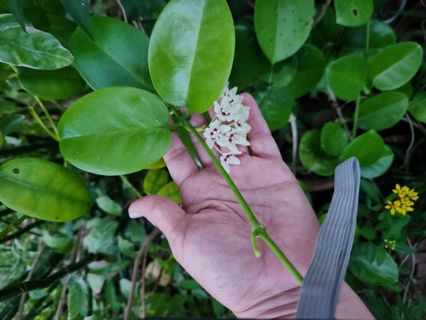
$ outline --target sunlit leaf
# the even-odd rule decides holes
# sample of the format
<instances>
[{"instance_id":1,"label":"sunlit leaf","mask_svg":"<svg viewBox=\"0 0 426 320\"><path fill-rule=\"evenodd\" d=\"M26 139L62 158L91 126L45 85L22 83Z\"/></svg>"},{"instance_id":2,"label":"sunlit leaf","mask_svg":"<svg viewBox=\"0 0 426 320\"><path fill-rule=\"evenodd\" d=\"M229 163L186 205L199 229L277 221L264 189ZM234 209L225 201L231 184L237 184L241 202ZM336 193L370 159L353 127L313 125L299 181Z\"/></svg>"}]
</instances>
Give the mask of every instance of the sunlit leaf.
<instances>
[{"instance_id":1,"label":"sunlit leaf","mask_svg":"<svg viewBox=\"0 0 426 320\"><path fill-rule=\"evenodd\" d=\"M161 100L156 96L148 92L135 88L117 87L98 90L82 98L69 107L62 117L59 123L60 147L61 152L68 161L80 169L97 174L108 175L115 175L126 174L142 170L160 159L168 149L171 143L171 130L166 127L168 123L168 110Z\"/></svg>"},{"instance_id":2,"label":"sunlit leaf","mask_svg":"<svg viewBox=\"0 0 426 320\"><path fill-rule=\"evenodd\" d=\"M156 23L151 36L149 51L149 68L155 89L166 102L178 106L186 105L190 111L197 112L207 111L218 97L224 88L231 71L235 44L235 34L232 17L228 6L225 0L172 0L166 6Z\"/></svg>"}]
</instances>

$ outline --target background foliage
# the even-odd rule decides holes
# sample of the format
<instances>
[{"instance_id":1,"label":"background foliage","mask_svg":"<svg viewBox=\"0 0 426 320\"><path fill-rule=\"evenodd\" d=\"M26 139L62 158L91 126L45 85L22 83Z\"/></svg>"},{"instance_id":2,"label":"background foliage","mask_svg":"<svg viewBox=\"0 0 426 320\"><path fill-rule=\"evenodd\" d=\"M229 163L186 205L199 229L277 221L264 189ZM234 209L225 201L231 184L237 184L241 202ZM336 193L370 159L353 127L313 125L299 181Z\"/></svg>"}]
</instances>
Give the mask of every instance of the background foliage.
<instances>
[{"instance_id":1,"label":"background foliage","mask_svg":"<svg viewBox=\"0 0 426 320\"><path fill-rule=\"evenodd\" d=\"M107 123L122 116L123 127L131 126L131 102L119 100L123 114L114 114L114 99L131 95L136 89L124 88L115 91L107 87L127 86L154 92L153 81L159 94L168 102L180 104L180 96L171 95L157 79L150 79L148 60L160 71L167 67L157 57L172 25L162 24L163 29L152 35L157 46L149 46L152 29L167 1L106 0L88 1L0 0L0 7L0 212L0 319L32 319L71 318L116 319L121 317L154 316L231 317L231 313L213 299L176 263L164 238L146 222L129 220L126 211L128 204L142 194L164 194L180 204L180 196L161 160L143 171L124 176L110 177L86 173L64 162L63 157L80 159L66 140L73 135L63 123L74 117L81 130L99 129L96 119L104 114L111 115ZM299 178L321 221L327 211L332 192L332 175L337 164L352 156L358 157L362 167L361 195L355 244L351 259L347 280L360 295L378 319L421 319L426 316L425 283L426 245L425 240L425 127L426 117L424 43L425 7L422 1L365 0L303 1L269 0L255 1L229 0L235 27L235 56L229 83L255 95L286 161ZM108 167L112 175L138 171L129 160L132 152L141 152L148 166L165 151L146 152L143 144L132 150L111 148L111 154L123 154L123 166L114 167L105 159L95 159ZM393 190L397 183L413 188L420 194L412 212L391 214L385 203L398 201ZM68 106L92 90L104 100L87 114L75 112L61 117ZM209 80L181 90L193 111L210 100L195 94L202 85L209 86ZM230 17L225 14L213 15L204 27L205 47L215 35L214 20L231 29ZM168 121L156 96L146 95L158 118ZM169 135L160 130L152 143L167 146ZM188 42L188 52L203 60L208 56L196 56L195 43ZM140 130L137 141L149 139L146 131ZM92 140L86 148L97 148L97 140ZM76 109L87 101L87 97L73 105ZM108 136L111 127L104 125L102 133ZM217 65L227 69L226 57ZM232 52L230 39L222 39ZM80 216L77 220L60 223L47 222L69 220ZM132 138L128 135L121 145L126 145ZM119 172L124 165L131 169Z\"/></svg>"}]
</instances>

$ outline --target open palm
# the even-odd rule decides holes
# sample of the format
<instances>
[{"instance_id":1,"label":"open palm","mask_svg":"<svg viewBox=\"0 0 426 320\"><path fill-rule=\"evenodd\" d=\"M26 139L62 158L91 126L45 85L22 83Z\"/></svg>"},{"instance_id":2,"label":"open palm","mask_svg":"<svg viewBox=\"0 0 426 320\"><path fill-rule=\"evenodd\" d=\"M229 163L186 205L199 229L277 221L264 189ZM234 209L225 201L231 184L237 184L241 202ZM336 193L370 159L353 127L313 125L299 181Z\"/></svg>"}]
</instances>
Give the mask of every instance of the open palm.
<instances>
[{"instance_id":1,"label":"open palm","mask_svg":"<svg viewBox=\"0 0 426 320\"><path fill-rule=\"evenodd\" d=\"M263 256L255 258L250 241L251 228L240 206L224 180L199 145L196 145L205 169L200 172L178 137L174 137L173 146L164 158L173 179L180 188L183 201L182 209L164 197L151 196L143 198L133 203L129 210L131 217L144 216L160 229L169 241L174 257L210 294L240 317L267 317L290 316L295 314L299 292L299 286L291 275L263 242L257 240ZM252 128L249 138L251 143L252 156L245 150L239 166L231 166L231 176L260 222L266 227L271 237L292 262L302 275L305 274L312 256L319 225L311 206L292 173L282 160L279 150L253 98L248 95L244 95L244 104L250 107L250 116L248 121Z\"/></svg>"}]
</instances>

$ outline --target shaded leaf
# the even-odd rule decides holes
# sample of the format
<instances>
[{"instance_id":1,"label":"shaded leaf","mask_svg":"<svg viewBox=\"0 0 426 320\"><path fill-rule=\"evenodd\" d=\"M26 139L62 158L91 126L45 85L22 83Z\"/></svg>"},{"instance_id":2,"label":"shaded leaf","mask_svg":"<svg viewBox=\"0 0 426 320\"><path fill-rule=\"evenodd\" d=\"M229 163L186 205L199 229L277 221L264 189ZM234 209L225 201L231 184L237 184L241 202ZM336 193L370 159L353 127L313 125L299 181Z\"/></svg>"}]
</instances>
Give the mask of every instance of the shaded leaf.
<instances>
[{"instance_id":1,"label":"shaded leaf","mask_svg":"<svg viewBox=\"0 0 426 320\"><path fill-rule=\"evenodd\" d=\"M25 19L23 9L23 1L21 0L6 0L9 8L13 15L20 25L24 31L26 31L25 24Z\"/></svg>"},{"instance_id":2,"label":"shaded leaf","mask_svg":"<svg viewBox=\"0 0 426 320\"><path fill-rule=\"evenodd\" d=\"M426 123L426 92L423 91L416 94L413 99L410 103L409 105L409 109L408 109L410 113L416 120L421 122Z\"/></svg>"},{"instance_id":3,"label":"shaded leaf","mask_svg":"<svg viewBox=\"0 0 426 320\"><path fill-rule=\"evenodd\" d=\"M343 152L342 158L345 160L351 157L356 157L359 161L361 166L371 165L372 164L379 159L383 152L384 148L384 142L381 136L374 131L370 130L353 140L350 144L346 146Z\"/></svg>"},{"instance_id":4,"label":"shaded leaf","mask_svg":"<svg viewBox=\"0 0 426 320\"><path fill-rule=\"evenodd\" d=\"M308 37L312 27L313 17L315 9L313 0L300 0L296 1L288 0L263 0L255 2L255 9L254 18L256 35L261 48L272 64L279 62L293 55L305 42Z\"/></svg>"},{"instance_id":5,"label":"shaded leaf","mask_svg":"<svg viewBox=\"0 0 426 320\"><path fill-rule=\"evenodd\" d=\"M321 134L320 130L310 130L303 135L300 142L299 149L299 157L304 167L313 172L319 175L324 176L329 176L333 174L336 166L339 162L339 160L326 154L321 147Z\"/></svg>"},{"instance_id":6,"label":"shaded leaf","mask_svg":"<svg viewBox=\"0 0 426 320\"><path fill-rule=\"evenodd\" d=\"M356 98L363 88L368 74L368 63L363 57L356 55L351 55L349 56L345 56L333 61L327 66L326 75L327 84L337 98L344 100L352 100Z\"/></svg>"},{"instance_id":7,"label":"shaded leaf","mask_svg":"<svg viewBox=\"0 0 426 320\"><path fill-rule=\"evenodd\" d=\"M164 196L177 203L177 204L181 204L182 203L182 199L180 193L180 192L176 184L172 181L165 185L158 191L158 195Z\"/></svg>"},{"instance_id":8,"label":"shaded leaf","mask_svg":"<svg viewBox=\"0 0 426 320\"><path fill-rule=\"evenodd\" d=\"M379 264L377 254L378 249L374 244L370 243L367 244L363 243L357 243L352 250L349 268L356 277L367 284L388 286L398 282L398 268L395 262L389 254L385 252L382 264ZM372 256L372 260L368 258Z\"/></svg>"},{"instance_id":9,"label":"shaded leaf","mask_svg":"<svg viewBox=\"0 0 426 320\"><path fill-rule=\"evenodd\" d=\"M46 100L58 100L72 98L83 90L85 83L73 67L67 67L62 69L49 71L41 70L37 70L22 68L19 69L18 78L19 82L25 90L33 95Z\"/></svg>"},{"instance_id":10,"label":"shaded leaf","mask_svg":"<svg viewBox=\"0 0 426 320\"><path fill-rule=\"evenodd\" d=\"M394 158L394 155L391 149L386 145L385 144L383 151L383 152L377 160L373 163L369 165L363 166L361 166L361 175L362 177L372 179L380 176L387 172L387 171L391 166L393 162Z\"/></svg>"},{"instance_id":11,"label":"shaded leaf","mask_svg":"<svg viewBox=\"0 0 426 320\"><path fill-rule=\"evenodd\" d=\"M120 205L116 202L112 200L109 196L105 195L101 196L96 199L96 203L99 208L105 212L110 214L114 216L120 216L122 212L122 209Z\"/></svg>"},{"instance_id":12,"label":"shaded leaf","mask_svg":"<svg viewBox=\"0 0 426 320\"><path fill-rule=\"evenodd\" d=\"M348 142L348 136L346 132L340 123L327 122L323 127L321 131L321 148L328 154L336 157L340 156Z\"/></svg>"},{"instance_id":13,"label":"shaded leaf","mask_svg":"<svg viewBox=\"0 0 426 320\"><path fill-rule=\"evenodd\" d=\"M89 34L92 34L92 29L90 17L90 4L89 0L72 0L74 1L66 0L60 0L61 4L62 4L66 11L77 23L80 26Z\"/></svg>"},{"instance_id":14,"label":"shaded leaf","mask_svg":"<svg viewBox=\"0 0 426 320\"><path fill-rule=\"evenodd\" d=\"M336 11L336 22L339 24L350 27L358 26L364 24L369 20L370 20L374 9L374 4L373 0L334 0L334 3Z\"/></svg>"},{"instance_id":15,"label":"shaded leaf","mask_svg":"<svg viewBox=\"0 0 426 320\"><path fill-rule=\"evenodd\" d=\"M317 85L321 78L325 67L325 58L321 50L314 46L307 44L301 48L295 56L297 63L297 70L291 81L285 88L286 92L295 99L300 97L311 91Z\"/></svg>"},{"instance_id":16,"label":"shaded leaf","mask_svg":"<svg viewBox=\"0 0 426 320\"><path fill-rule=\"evenodd\" d=\"M260 108L263 115L271 130L277 130L281 128L286 125L288 121L293 109L296 105L296 103L286 92L283 88L270 88L266 91L261 93L258 102Z\"/></svg>"},{"instance_id":17,"label":"shaded leaf","mask_svg":"<svg viewBox=\"0 0 426 320\"><path fill-rule=\"evenodd\" d=\"M384 92L361 101L359 106L358 117L358 123L359 127L368 130L372 129L377 130L383 130L392 127L401 120L408 108L408 100L406 96L399 92Z\"/></svg>"},{"instance_id":18,"label":"shaded leaf","mask_svg":"<svg viewBox=\"0 0 426 320\"><path fill-rule=\"evenodd\" d=\"M87 188L82 180L72 171L56 164L45 160L33 158L19 158L7 162L0 166L0 201L9 208L26 215L39 219L58 222L67 221L75 219L87 212L91 204L91 197Z\"/></svg>"},{"instance_id":19,"label":"shaded leaf","mask_svg":"<svg viewBox=\"0 0 426 320\"><path fill-rule=\"evenodd\" d=\"M137 87L142 89L151 90L152 86L148 69L148 49L149 39L144 33L125 23L115 19L104 17L92 17L93 38L91 38L79 28L73 34L70 40L70 47L72 52L75 56L75 66L82 76L91 87L96 90L101 88L115 86L126 86Z\"/></svg>"},{"instance_id":20,"label":"shaded leaf","mask_svg":"<svg viewBox=\"0 0 426 320\"><path fill-rule=\"evenodd\" d=\"M85 282L82 277L76 275L72 275L69 281L68 288L69 292L68 293L67 303L68 311L70 318L73 319L81 317L85 317L88 313L89 301L89 297L87 284Z\"/></svg>"},{"instance_id":21,"label":"shaded leaf","mask_svg":"<svg viewBox=\"0 0 426 320\"><path fill-rule=\"evenodd\" d=\"M112 255L114 254L115 240L115 236L114 234L118 226L118 222L105 219L97 219L92 221L94 225L90 226L88 235L84 239L83 243L85 248L91 253L102 253Z\"/></svg>"},{"instance_id":22,"label":"shaded leaf","mask_svg":"<svg viewBox=\"0 0 426 320\"><path fill-rule=\"evenodd\" d=\"M396 44L387 46L373 57L370 62L370 78L372 79L374 87L380 90L393 90L402 86L412 79L420 67L423 57L423 50L419 44L412 42L401 42Z\"/></svg>"},{"instance_id":23,"label":"shaded leaf","mask_svg":"<svg viewBox=\"0 0 426 320\"><path fill-rule=\"evenodd\" d=\"M143 188L144 192L150 195L154 195L158 193L159 190L169 182L169 176L167 170L163 169L156 169L152 170L149 170L145 176L143 183Z\"/></svg>"},{"instance_id":24,"label":"shaded leaf","mask_svg":"<svg viewBox=\"0 0 426 320\"><path fill-rule=\"evenodd\" d=\"M240 25L235 26L236 37L235 58L234 58L232 70L230 78L231 87L236 86L241 90L243 90L254 82L262 74L268 71L270 67L269 63L263 54L256 40L255 34L249 30L246 26Z\"/></svg>"}]
</instances>

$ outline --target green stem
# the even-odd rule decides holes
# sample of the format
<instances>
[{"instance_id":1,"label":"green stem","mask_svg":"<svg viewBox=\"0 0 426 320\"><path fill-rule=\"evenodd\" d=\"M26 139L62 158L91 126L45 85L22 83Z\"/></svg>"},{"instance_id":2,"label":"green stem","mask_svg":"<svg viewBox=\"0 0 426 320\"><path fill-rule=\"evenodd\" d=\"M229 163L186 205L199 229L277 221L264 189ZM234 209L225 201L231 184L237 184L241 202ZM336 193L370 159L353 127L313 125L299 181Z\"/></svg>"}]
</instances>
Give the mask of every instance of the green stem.
<instances>
[{"instance_id":1,"label":"green stem","mask_svg":"<svg viewBox=\"0 0 426 320\"><path fill-rule=\"evenodd\" d=\"M370 21L367 22L366 31L366 40L365 53L366 55L369 49L370 43Z\"/></svg>"},{"instance_id":2,"label":"green stem","mask_svg":"<svg viewBox=\"0 0 426 320\"><path fill-rule=\"evenodd\" d=\"M0 239L1 239L7 235L11 230L15 228L28 217L24 216L22 216L10 224L3 230L0 233Z\"/></svg>"},{"instance_id":3,"label":"green stem","mask_svg":"<svg viewBox=\"0 0 426 320\"><path fill-rule=\"evenodd\" d=\"M41 108L43 112L46 116L51 126L57 141L59 141L59 134L56 126L48 111L40 99L36 96L34 96L34 98L37 102Z\"/></svg>"},{"instance_id":4,"label":"green stem","mask_svg":"<svg viewBox=\"0 0 426 320\"><path fill-rule=\"evenodd\" d=\"M131 183L127 178L128 177L126 177L122 175L120 175L120 177L124 184L128 186L137 197L140 198L142 197L142 195Z\"/></svg>"},{"instance_id":5,"label":"green stem","mask_svg":"<svg viewBox=\"0 0 426 320\"><path fill-rule=\"evenodd\" d=\"M41 119L33 107L29 106L29 111L32 116L34 119L47 134L54 139L54 140L59 141L58 137L47 128L47 127Z\"/></svg>"},{"instance_id":6,"label":"green stem","mask_svg":"<svg viewBox=\"0 0 426 320\"><path fill-rule=\"evenodd\" d=\"M360 96L359 94L356 100L356 103L354 116L353 121L352 135L352 139L354 139L356 137L358 121L359 109L360 100Z\"/></svg>"},{"instance_id":7,"label":"green stem","mask_svg":"<svg viewBox=\"0 0 426 320\"><path fill-rule=\"evenodd\" d=\"M252 228L251 242L256 256L260 256L260 251L256 242L256 238L261 237L268 246L294 277L298 283L301 283L303 279L299 272L275 243L269 235L265 227L259 222L246 201L240 191L215 155L198 132L189 122L183 122L184 127L194 135L203 148L227 183L239 203L245 214Z\"/></svg>"}]
</instances>

